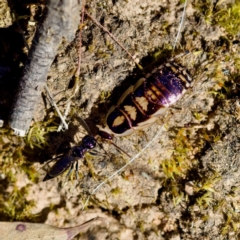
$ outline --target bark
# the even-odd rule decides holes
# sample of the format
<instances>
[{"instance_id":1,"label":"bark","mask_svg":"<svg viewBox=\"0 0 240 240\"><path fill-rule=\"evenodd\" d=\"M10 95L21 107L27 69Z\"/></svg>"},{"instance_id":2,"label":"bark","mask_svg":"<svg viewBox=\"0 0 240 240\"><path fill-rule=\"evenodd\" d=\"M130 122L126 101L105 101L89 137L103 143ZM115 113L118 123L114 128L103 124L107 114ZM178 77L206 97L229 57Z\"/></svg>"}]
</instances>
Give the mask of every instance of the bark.
<instances>
[{"instance_id":1,"label":"bark","mask_svg":"<svg viewBox=\"0 0 240 240\"><path fill-rule=\"evenodd\" d=\"M9 124L16 134L24 137L30 126L36 106L40 99L43 87L46 82L49 69L56 55L58 47L61 42L63 37L65 37L67 41L72 41L75 35L80 19L80 0L48 0L46 7L45 12L36 32L23 72L22 76L20 80L18 92L16 96Z\"/></svg>"}]
</instances>

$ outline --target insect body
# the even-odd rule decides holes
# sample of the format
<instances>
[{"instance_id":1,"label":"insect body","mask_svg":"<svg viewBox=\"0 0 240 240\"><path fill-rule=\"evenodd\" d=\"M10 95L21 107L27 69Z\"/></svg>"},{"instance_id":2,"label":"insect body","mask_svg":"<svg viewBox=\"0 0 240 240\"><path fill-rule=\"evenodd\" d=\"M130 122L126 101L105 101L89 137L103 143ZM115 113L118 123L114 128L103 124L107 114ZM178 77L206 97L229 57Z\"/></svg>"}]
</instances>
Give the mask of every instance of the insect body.
<instances>
[{"instance_id":1,"label":"insect body","mask_svg":"<svg viewBox=\"0 0 240 240\"><path fill-rule=\"evenodd\" d=\"M107 127L99 131L100 136L105 139L112 140L112 135L119 136L123 136L131 134L134 130L138 130L146 127L153 123L157 118L160 115L164 114L169 106L175 103L191 85L191 79L184 69L171 62L159 66L144 78L139 79L135 85L128 88L121 97L116 106L113 106L109 111L106 118ZM69 174L73 168L75 162L77 162L79 158L83 158L85 153L96 146L96 140L93 136L87 135L83 139L81 145L73 147L68 154L64 156L54 164L43 180L44 181L51 179L58 176L70 168ZM119 149L124 152L124 151L114 144Z\"/></svg>"},{"instance_id":2,"label":"insect body","mask_svg":"<svg viewBox=\"0 0 240 240\"><path fill-rule=\"evenodd\" d=\"M44 178L43 181L47 181L48 180L56 177L60 175L67 170L70 169L69 172L70 173L73 168L75 162L76 162L81 158L83 158L85 153L96 146L96 140L93 136L87 135L82 139L82 144L78 146L75 146L72 148L71 149L67 155L65 155L56 162L51 168L47 174Z\"/></svg>"},{"instance_id":3,"label":"insect body","mask_svg":"<svg viewBox=\"0 0 240 240\"><path fill-rule=\"evenodd\" d=\"M191 85L191 79L184 69L171 62L159 66L144 78L139 79L137 83L129 88L121 97L116 106L112 107L109 111L106 120L107 127L99 132L100 136L106 138L107 134L106 133L118 136L123 136L131 134L134 130L138 130L147 127L157 119L157 116L164 114L169 106L175 103Z\"/></svg>"}]
</instances>

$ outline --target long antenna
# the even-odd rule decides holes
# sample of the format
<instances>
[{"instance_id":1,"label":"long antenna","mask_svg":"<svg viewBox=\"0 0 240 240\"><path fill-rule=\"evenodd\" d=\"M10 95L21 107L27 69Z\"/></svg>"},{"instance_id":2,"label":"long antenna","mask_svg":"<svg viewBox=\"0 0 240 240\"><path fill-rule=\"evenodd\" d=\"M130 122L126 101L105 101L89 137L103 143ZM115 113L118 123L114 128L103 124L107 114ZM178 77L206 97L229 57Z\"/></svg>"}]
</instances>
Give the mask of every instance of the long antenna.
<instances>
[{"instance_id":1,"label":"long antenna","mask_svg":"<svg viewBox=\"0 0 240 240\"><path fill-rule=\"evenodd\" d=\"M98 185L97 186L90 194L90 195L87 199L82 209L83 210L84 210L88 203L91 196L92 195L102 186L108 181L112 179L114 177L121 172L129 165L141 155L153 142L159 136L162 131L164 127L164 125L162 125L162 126L152 140L148 142L146 146L138 153L126 164L122 167L116 171L106 179Z\"/></svg>"},{"instance_id":2,"label":"long antenna","mask_svg":"<svg viewBox=\"0 0 240 240\"><path fill-rule=\"evenodd\" d=\"M106 179L94 188L90 195L87 199L82 209L84 209L87 205L91 196L92 195L101 187L107 182L121 172L129 165L141 155L153 142L159 136L162 131L164 127L164 125L163 125L151 141L149 141L145 147L138 153L126 164L122 167L116 171ZM188 0L185 0L184 7L182 15L180 24L178 30L178 32L173 45L173 49L175 49L176 45L180 35L183 24L186 11L187 1ZM102 26L100 26L103 30L107 32L111 38L115 40L127 53L133 60L137 65L138 67L139 65L127 50L125 50L125 49L109 31ZM86 15L97 25L99 26L98 22L94 19L85 11ZM166 116L168 119L168 112ZM140 69L142 69L141 66Z\"/></svg>"},{"instance_id":3,"label":"long antenna","mask_svg":"<svg viewBox=\"0 0 240 240\"><path fill-rule=\"evenodd\" d=\"M65 120L70 110L71 103L71 99L75 96L79 89L79 77L81 69L82 49L81 51L82 43L82 28L84 20L85 5L85 1L83 0L82 3L81 17L80 24L80 28L78 38L79 36L79 41L78 58L78 66L74 76L75 83L73 88L73 92L72 94L67 101L67 105L64 114L63 119ZM62 121L59 126L57 131L59 132L61 131L64 124L63 125L63 121ZM82 118L83 122L85 121ZM86 122L85 125L86 126L87 126ZM89 129L88 126L87 128Z\"/></svg>"},{"instance_id":4,"label":"long antenna","mask_svg":"<svg viewBox=\"0 0 240 240\"><path fill-rule=\"evenodd\" d=\"M187 1L188 0L185 0L184 7L181 19L179 26L177 35L175 39L175 41L173 45L173 49L175 49L176 45L180 35L183 24L186 11Z\"/></svg>"},{"instance_id":5,"label":"long antenna","mask_svg":"<svg viewBox=\"0 0 240 240\"><path fill-rule=\"evenodd\" d=\"M141 65L139 64L138 63L135 59L130 53L114 36L109 30L97 22L96 18L95 20L85 9L85 14L100 28L104 30L116 43L123 49L134 62L138 67L138 68L142 70L143 69Z\"/></svg>"}]
</instances>

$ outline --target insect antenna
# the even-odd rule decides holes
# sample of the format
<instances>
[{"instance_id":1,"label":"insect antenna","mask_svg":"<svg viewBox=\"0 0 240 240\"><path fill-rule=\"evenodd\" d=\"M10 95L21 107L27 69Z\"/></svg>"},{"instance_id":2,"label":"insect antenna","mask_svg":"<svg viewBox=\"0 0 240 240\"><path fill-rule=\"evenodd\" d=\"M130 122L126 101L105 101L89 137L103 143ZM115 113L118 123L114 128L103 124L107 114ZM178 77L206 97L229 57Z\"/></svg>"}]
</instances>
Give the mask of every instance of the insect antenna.
<instances>
[{"instance_id":1,"label":"insect antenna","mask_svg":"<svg viewBox=\"0 0 240 240\"><path fill-rule=\"evenodd\" d=\"M121 152L122 152L130 158L132 157L125 151L113 142L113 140L109 140L105 139L111 144L114 145L117 149L118 150Z\"/></svg>"},{"instance_id":2,"label":"insect antenna","mask_svg":"<svg viewBox=\"0 0 240 240\"><path fill-rule=\"evenodd\" d=\"M180 35L184 21L184 19L186 12L187 0L185 0L184 7L180 23L179 25L178 32L175 39L173 46L173 51L175 48Z\"/></svg>"},{"instance_id":3,"label":"insect antenna","mask_svg":"<svg viewBox=\"0 0 240 240\"><path fill-rule=\"evenodd\" d=\"M82 210L84 210L88 203L90 199L91 195L92 195L101 187L107 182L124 170L124 169L134 161L150 146L157 138L162 132L164 125L162 125L162 126L151 141L148 142L146 146L133 157L131 158L129 162L125 164L125 165L116 171L99 184L93 190L90 194L90 195L87 199L84 205L83 206ZM168 121L170 115L167 112L166 117Z\"/></svg>"},{"instance_id":4,"label":"insect antenna","mask_svg":"<svg viewBox=\"0 0 240 240\"><path fill-rule=\"evenodd\" d=\"M94 23L95 24L109 35L110 37L111 38L123 49L134 62L138 67L141 70L143 70L143 68L135 59L131 54L113 35L108 29L103 26L95 19L85 10L85 13Z\"/></svg>"},{"instance_id":5,"label":"insect antenna","mask_svg":"<svg viewBox=\"0 0 240 240\"><path fill-rule=\"evenodd\" d=\"M82 27L85 25L83 24L84 20L85 6L85 1L83 0L82 3L81 17L79 30L79 34L78 36L79 40L78 57L78 64L76 72L75 70L74 78L74 82L73 91L70 97L69 97L67 101L67 105L64 114L63 118L64 120L67 116L70 109L71 103L71 99L75 96L79 89L79 77L81 70L82 51ZM62 121L59 126L57 131L60 132L62 129L64 124L63 121Z\"/></svg>"},{"instance_id":6,"label":"insect antenna","mask_svg":"<svg viewBox=\"0 0 240 240\"><path fill-rule=\"evenodd\" d=\"M80 123L87 132L89 135L93 136L93 135L88 125L84 119L79 115L75 115L75 116Z\"/></svg>"}]
</instances>

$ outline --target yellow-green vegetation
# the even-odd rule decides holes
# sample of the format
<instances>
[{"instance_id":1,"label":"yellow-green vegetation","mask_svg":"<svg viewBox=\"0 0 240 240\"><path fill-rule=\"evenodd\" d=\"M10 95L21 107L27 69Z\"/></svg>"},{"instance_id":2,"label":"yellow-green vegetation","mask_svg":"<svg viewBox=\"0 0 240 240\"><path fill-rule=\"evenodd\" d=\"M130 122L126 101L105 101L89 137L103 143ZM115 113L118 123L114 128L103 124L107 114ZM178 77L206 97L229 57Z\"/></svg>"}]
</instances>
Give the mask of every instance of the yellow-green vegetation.
<instances>
[{"instance_id":1,"label":"yellow-green vegetation","mask_svg":"<svg viewBox=\"0 0 240 240\"><path fill-rule=\"evenodd\" d=\"M16 172L24 172L31 176L29 178L36 179L35 172L30 166L27 170L25 163L26 157L23 151L24 145L24 141L19 137L13 136L12 132L8 129L2 128L0 130L0 154L1 174L1 178L0 193L1 191L0 200L0 214L1 220L7 219L23 221L31 218L30 209L34 206L34 202L26 200L26 197L28 193L28 185L20 188L16 186L17 179L16 178Z\"/></svg>"},{"instance_id":2,"label":"yellow-green vegetation","mask_svg":"<svg viewBox=\"0 0 240 240\"><path fill-rule=\"evenodd\" d=\"M214 85L213 92L215 91L217 92L223 88L228 92L231 90L227 88L225 84L229 77L227 73L226 75L223 70L223 66L220 60L217 59L214 63L213 62L211 68L215 69L207 76L211 79L215 79L213 80L217 83ZM229 56L228 54L226 57ZM229 60L227 59L226 59L227 61Z\"/></svg>"},{"instance_id":3,"label":"yellow-green vegetation","mask_svg":"<svg viewBox=\"0 0 240 240\"><path fill-rule=\"evenodd\" d=\"M140 230L142 232L146 231L145 230L144 221L139 221L137 224L137 226Z\"/></svg>"},{"instance_id":4,"label":"yellow-green vegetation","mask_svg":"<svg viewBox=\"0 0 240 240\"><path fill-rule=\"evenodd\" d=\"M202 1L195 6L203 15L206 22L207 23L213 25L219 25L226 30L227 33L233 36L237 35L240 31L240 1L236 0L235 3L227 4L226 4L224 0L223 1L219 1L215 6L212 2L213 1L205 0L207 1Z\"/></svg>"},{"instance_id":5,"label":"yellow-green vegetation","mask_svg":"<svg viewBox=\"0 0 240 240\"><path fill-rule=\"evenodd\" d=\"M112 188L111 193L115 196L119 195L122 191L121 188L117 187L113 189Z\"/></svg>"},{"instance_id":6,"label":"yellow-green vegetation","mask_svg":"<svg viewBox=\"0 0 240 240\"><path fill-rule=\"evenodd\" d=\"M202 13L204 15L206 23L210 24L212 20L213 12L213 6L212 1L208 0L204 0L206 1L201 1L199 5L197 7Z\"/></svg>"},{"instance_id":7,"label":"yellow-green vegetation","mask_svg":"<svg viewBox=\"0 0 240 240\"><path fill-rule=\"evenodd\" d=\"M215 192L214 187L214 186L221 178L216 175L218 174L214 174L213 176L207 178L206 181L204 178L202 181L196 182L195 187L195 191L198 192L202 190L204 190L210 192Z\"/></svg>"},{"instance_id":8,"label":"yellow-green vegetation","mask_svg":"<svg viewBox=\"0 0 240 240\"><path fill-rule=\"evenodd\" d=\"M109 50L107 52L105 48L101 48L97 47L98 42L96 41L98 40L94 40L91 45L88 46L89 51L95 54L98 58L102 59L106 59L110 57L109 51L112 52L114 51L114 45L110 42L106 42L107 45L104 46Z\"/></svg>"},{"instance_id":9,"label":"yellow-green vegetation","mask_svg":"<svg viewBox=\"0 0 240 240\"><path fill-rule=\"evenodd\" d=\"M156 50L152 53L152 56L153 60L157 62L158 61L160 60L158 59L164 58L166 56L170 57L168 56L172 53L173 49L172 45L168 44L164 44L164 46L163 47Z\"/></svg>"},{"instance_id":10,"label":"yellow-green vegetation","mask_svg":"<svg viewBox=\"0 0 240 240\"><path fill-rule=\"evenodd\" d=\"M200 197L196 198L196 201L199 206L199 207L204 209L208 207L212 204L213 200L213 197L211 192L207 192Z\"/></svg>"},{"instance_id":11,"label":"yellow-green vegetation","mask_svg":"<svg viewBox=\"0 0 240 240\"><path fill-rule=\"evenodd\" d=\"M44 149L44 147L48 146L48 142L46 140L46 135L50 133L51 132L56 132L57 130L57 126L53 119L48 120L50 121L37 122L31 127L26 138L26 144L30 146L31 149L37 148L42 149Z\"/></svg>"},{"instance_id":12,"label":"yellow-green vegetation","mask_svg":"<svg viewBox=\"0 0 240 240\"><path fill-rule=\"evenodd\" d=\"M221 228L221 233L222 235L233 234L239 234L240 226L240 217L238 200L237 200L239 196L239 187L237 183L237 186L231 188L231 191L227 194L220 197L222 198L215 202L213 206L213 212L221 214L222 221Z\"/></svg>"},{"instance_id":13,"label":"yellow-green vegetation","mask_svg":"<svg viewBox=\"0 0 240 240\"><path fill-rule=\"evenodd\" d=\"M193 112L193 116L194 116L196 120L201 121L205 119L206 118L205 114L198 112Z\"/></svg>"},{"instance_id":14,"label":"yellow-green vegetation","mask_svg":"<svg viewBox=\"0 0 240 240\"><path fill-rule=\"evenodd\" d=\"M98 103L102 103L106 102L106 98L107 99L111 96L111 92L109 91L102 91L100 95L100 102Z\"/></svg>"},{"instance_id":15,"label":"yellow-green vegetation","mask_svg":"<svg viewBox=\"0 0 240 240\"><path fill-rule=\"evenodd\" d=\"M160 163L166 178L165 183L165 187L168 189L172 196L174 204L177 205L182 201L187 198L187 196L184 191L184 186L182 182L186 177L189 171L192 167L194 161L190 160L190 157L194 149L194 144L189 140L188 136L194 133L193 132L183 128L177 131L175 138L175 149L172 158L165 160Z\"/></svg>"},{"instance_id":16,"label":"yellow-green vegetation","mask_svg":"<svg viewBox=\"0 0 240 240\"><path fill-rule=\"evenodd\" d=\"M175 181L176 182L171 182L169 186L170 192L172 196L174 206L176 206L182 202L183 201L187 201L188 199L188 194L187 196L183 190L183 186L180 184L179 184Z\"/></svg>"},{"instance_id":17,"label":"yellow-green vegetation","mask_svg":"<svg viewBox=\"0 0 240 240\"><path fill-rule=\"evenodd\" d=\"M3 128L1 128L0 131L0 160L2 179L7 179L11 182L15 180L14 174L18 169L25 170L21 168L24 164L26 159L26 157L23 152L24 146L24 142L20 137L14 136L13 135L11 130Z\"/></svg>"},{"instance_id":18,"label":"yellow-green vegetation","mask_svg":"<svg viewBox=\"0 0 240 240\"><path fill-rule=\"evenodd\" d=\"M108 59L110 56L109 52L108 54L104 49L99 49L94 53L96 54L98 58L103 59Z\"/></svg>"},{"instance_id":19,"label":"yellow-green vegetation","mask_svg":"<svg viewBox=\"0 0 240 240\"><path fill-rule=\"evenodd\" d=\"M229 34L234 35L238 34L240 31L240 0L236 0L235 3L225 7L225 8L220 9L219 11L215 13L215 17L216 23L223 27Z\"/></svg>"},{"instance_id":20,"label":"yellow-green vegetation","mask_svg":"<svg viewBox=\"0 0 240 240\"><path fill-rule=\"evenodd\" d=\"M17 221L25 221L29 220L33 221L33 217L31 214L31 210L35 205L34 201L30 200L30 201L26 199L26 198L28 194L28 186L23 187L19 189L17 186L14 186L14 183L16 183L16 178L13 182L13 177L11 180L11 187L9 187L9 191L7 192L3 195L1 195L0 202L0 212L1 220L5 219L4 218Z\"/></svg>"},{"instance_id":21,"label":"yellow-green vegetation","mask_svg":"<svg viewBox=\"0 0 240 240\"><path fill-rule=\"evenodd\" d=\"M239 231L240 227L240 225L239 214L235 212L230 210L231 211L228 211L225 215L224 213L225 224L223 224L221 234L224 235L225 235L232 231L236 233Z\"/></svg>"},{"instance_id":22,"label":"yellow-green vegetation","mask_svg":"<svg viewBox=\"0 0 240 240\"><path fill-rule=\"evenodd\" d=\"M208 176L202 176L198 174L190 174L198 168L198 162L194 160L192 156L200 152L204 145L204 141L208 141L212 142L216 140L216 138L213 134L209 133L205 130L198 133L202 135L197 137L200 139L194 139L195 133L194 129L189 129L183 128L178 130L174 139L176 146L171 159L165 160L161 162L161 166L166 178L164 184L167 190L171 195L175 206L183 201L187 201L190 196L199 207L204 209L211 205L213 201L213 193L215 192L214 188L220 179L217 173L211 174L206 175ZM190 181L193 183L191 184L192 192L191 193L185 190L186 185ZM200 140L201 136L206 140ZM219 134L218 137L217 139L220 139Z\"/></svg>"},{"instance_id":23,"label":"yellow-green vegetation","mask_svg":"<svg viewBox=\"0 0 240 240\"><path fill-rule=\"evenodd\" d=\"M215 192L215 188L216 184L222 179L217 175L217 173L214 174L206 177L207 178L202 178L196 181L193 186L194 188L194 194L199 197L197 197L196 200L197 205L202 209L206 209L207 208L211 205L213 205L214 201L213 193Z\"/></svg>"},{"instance_id":24,"label":"yellow-green vegetation","mask_svg":"<svg viewBox=\"0 0 240 240\"><path fill-rule=\"evenodd\" d=\"M237 71L236 74L239 74L240 68L240 59L239 54L237 54L233 56L234 64L235 67Z\"/></svg>"},{"instance_id":25,"label":"yellow-green vegetation","mask_svg":"<svg viewBox=\"0 0 240 240\"><path fill-rule=\"evenodd\" d=\"M24 139L14 135L10 129L4 128L0 128L0 147L1 183L1 187L8 186L5 188L1 189L0 202L0 213L1 219L22 220L20 221L26 220L31 218L30 211L34 204L34 202L26 200L28 193L29 184L23 187L17 187L19 179L15 177L22 174L27 175L32 182L36 182L38 178L38 172L33 168L32 164L39 160L36 156L40 155L39 150L43 151L48 144L46 138L49 133L57 130L52 119L48 121L35 123L30 130L27 137Z\"/></svg>"},{"instance_id":26,"label":"yellow-green vegetation","mask_svg":"<svg viewBox=\"0 0 240 240\"><path fill-rule=\"evenodd\" d=\"M95 171L92 159L93 159L93 156L91 154L87 153L85 155L85 159L88 167L91 174L91 177L96 178L97 174L96 175Z\"/></svg>"}]
</instances>

